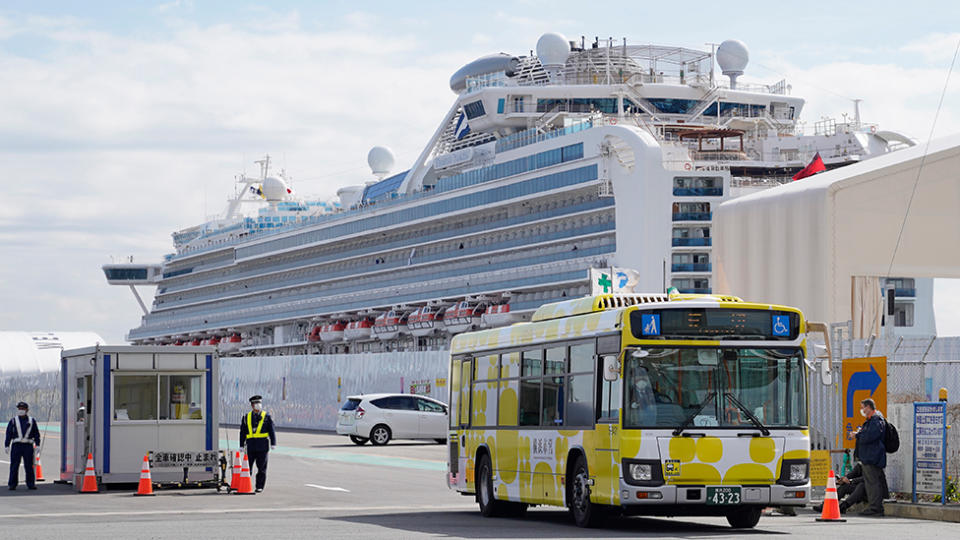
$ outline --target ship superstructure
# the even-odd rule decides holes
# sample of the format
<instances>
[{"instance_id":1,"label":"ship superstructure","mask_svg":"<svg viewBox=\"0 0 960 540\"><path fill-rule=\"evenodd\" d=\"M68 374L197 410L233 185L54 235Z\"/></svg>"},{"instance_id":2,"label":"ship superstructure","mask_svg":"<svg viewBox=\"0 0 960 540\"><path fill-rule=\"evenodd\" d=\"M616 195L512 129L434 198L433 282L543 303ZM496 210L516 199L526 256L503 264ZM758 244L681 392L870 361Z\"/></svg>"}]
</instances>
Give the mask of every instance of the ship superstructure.
<instances>
[{"instance_id":1,"label":"ship superstructure","mask_svg":"<svg viewBox=\"0 0 960 540\"><path fill-rule=\"evenodd\" d=\"M830 169L915 144L909 138L861 121L857 110L850 121L822 120L809 131L798 120L804 104L785 81L762 86L738 81L747 66L747 47L733 39L710 51L602 40L571 42L558 34L543 35L533 56L491 55L470 62L454 74L449 84L457 97L409 170L393 174L393 154L378 146L367 156L375 179L339 189L336 201L308 201L299 197L284 174L271 174L269 159L262 160L260 176L239 178L239 192L221 218L173 233L175 249L160 265L108 265L104 268L113 284L156 284L156 298L128 339L137 344L216 343L225 354L300 354L445 349L455 332L524 320L542 304L596 291L590 269L620 267L633 269L635 290L652 291L674 286L684 292L711 292L712 208L722 200L785 183L818 153ZM252 217L242 211L252 203L260 207Z\"/></svg>"}]
</instances>

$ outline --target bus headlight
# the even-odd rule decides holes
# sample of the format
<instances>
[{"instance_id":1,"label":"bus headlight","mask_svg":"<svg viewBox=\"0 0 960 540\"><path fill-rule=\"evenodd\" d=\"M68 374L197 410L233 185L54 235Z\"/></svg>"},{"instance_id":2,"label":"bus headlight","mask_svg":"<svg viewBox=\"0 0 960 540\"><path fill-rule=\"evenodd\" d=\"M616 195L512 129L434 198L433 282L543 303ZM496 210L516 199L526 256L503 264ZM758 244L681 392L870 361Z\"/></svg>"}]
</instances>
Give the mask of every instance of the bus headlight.
<instances>
[{"instance_id":1,"label":"bus headlight","mask_svg":"<svg viewBox=\"0 0 960 540\"><path fill-rule=\"evenodd\" d=\"M622 478L628 484L636 486L654 487L664 485L664 480L662 466L659 460L624 459L622 462Z\"/></svg>"},{"instance_id":2,"label":"bus headlight","mask_svg":"<svg viewBox=\"0 0 960 540\"><path fill-rule=\"evenodd\" d=\"M633 481L648 481L652 480L652 468L650 464L632 463L628 466L629 475Z\"/></svg>"},{"instance_id":3,"label":"bus headlight","mask_svg":"<svg viewBox=\"0 0 960 540\"><path fill-rule=\"evenodd\" d=\"M792 481L804 481L807 477L807 468L806 464L791 464L789 472L789 479Z\"/></svg>"},{"instance_id":4,"label":"bus headlight","mask_svg":"<svg viewBox=\"0 0 960 540\"><path fill-rule=\"evenodd\" d=\"M808 481L809 475L809 459L804 458L802 459L784 459L782 463L780 476L777 483L781 485L794 486L804 485Z\"/></svg>"}]
</instances>

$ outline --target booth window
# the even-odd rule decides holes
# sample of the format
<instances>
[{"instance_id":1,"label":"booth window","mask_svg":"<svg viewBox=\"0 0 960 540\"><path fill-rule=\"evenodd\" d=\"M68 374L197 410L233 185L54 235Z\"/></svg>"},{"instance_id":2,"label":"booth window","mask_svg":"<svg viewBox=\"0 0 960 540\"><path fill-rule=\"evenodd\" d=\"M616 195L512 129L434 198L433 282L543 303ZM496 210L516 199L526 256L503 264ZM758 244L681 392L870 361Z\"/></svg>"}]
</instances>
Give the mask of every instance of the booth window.
<instances>
[{"instance_id":1,"label":"booth window","mask_svg":"<svg viewBox=\"0 0 960 540\"><path fill-rule=\"evenodd\" d=\"M114 420L157 420L157 379L155 375L116 375L114 385Z\"/></svg>"},{"instance_id":2,"label":"booth window","mask_svg":"<svg viewBox=\"0 0 960 540\"><path fill-rule=\"evenodd\" d=\"M202 384L202 379L200 375L160 375L160 420L203 420L201 388Z\"/></svg>"}]
</instances>

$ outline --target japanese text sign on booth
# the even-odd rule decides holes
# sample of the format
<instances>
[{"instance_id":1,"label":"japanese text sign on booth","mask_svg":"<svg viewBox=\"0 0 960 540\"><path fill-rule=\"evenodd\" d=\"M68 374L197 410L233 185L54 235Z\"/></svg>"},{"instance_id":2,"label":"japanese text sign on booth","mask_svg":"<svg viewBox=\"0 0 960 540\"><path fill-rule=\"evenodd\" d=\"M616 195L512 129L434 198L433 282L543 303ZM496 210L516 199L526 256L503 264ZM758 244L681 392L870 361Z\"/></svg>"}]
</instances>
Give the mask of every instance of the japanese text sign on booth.
<instances>
[{"instance_id":1,"label":"japanese text sign on booth","mask_svg":"<svg viewBox=\"0 0 960 540\"><path fill-rule=\"evenodd\" d=\"M887 403L887 357L871 357L869 358L858 358L844 359L842 364L841 417L842 448L849 449L855 448L856 440L855 436L857 429L865 421L860 412L860 401L867 398L872 398L876 405L877 410L885 414Z\"/></svg>"}]
</instances>

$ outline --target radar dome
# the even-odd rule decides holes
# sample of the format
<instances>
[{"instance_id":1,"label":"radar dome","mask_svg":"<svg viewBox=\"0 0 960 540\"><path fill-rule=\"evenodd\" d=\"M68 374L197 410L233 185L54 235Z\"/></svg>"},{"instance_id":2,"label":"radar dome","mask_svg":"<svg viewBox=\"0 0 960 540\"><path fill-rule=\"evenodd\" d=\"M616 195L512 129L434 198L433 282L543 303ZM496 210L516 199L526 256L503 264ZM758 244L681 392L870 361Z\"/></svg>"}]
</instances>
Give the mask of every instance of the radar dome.
<instances>
[{"instance_id":1,"label":"radar dome","mask_svg":"<svg viewBox=\"0 0 960 540\"><path fill-rule=\"evenodd\" d=\"M382 146L374 146L369 152L367 158L368 164L375 175L380 176L386 175L393 168L395 161L395 157L393 153L389 148Z\"/></svg>"},{"instance_id":2,"label":"radar dome","mask_svg":"<svg viewBox=\"0 0 960 540\"><path fill-rule=\"evenodd\" d=\"M556 33L546 33L541 36L536 45L536 53L542 65L547 66L560 66L564 65L570 52L570 45L566 38L562 34Z\"/></svg>"},{"instance_id":3,"label":"radar dome","mask_svg":"<svg viewBox=\"0 0 960 540\"><path fill-rule=\"evenodd\" d=\"M726 40L720 44L716 52L716 60L724 75L742 75L749 59L748 49L745 44L738 40Z\"/></svg>"},{"instance_id":4,"label":"radar dome","mask_svg":"<svg viewBox=\"0 0 960 540\"><path fill-rule=\"evenodd\" d=\"M266 178L265 178L262 184L262 190L265 198L269 201L280 201L285 199L290 192L286 183L282 178L271 176Z\"/></svg>"}]
</instances>

